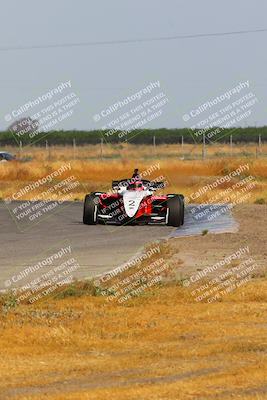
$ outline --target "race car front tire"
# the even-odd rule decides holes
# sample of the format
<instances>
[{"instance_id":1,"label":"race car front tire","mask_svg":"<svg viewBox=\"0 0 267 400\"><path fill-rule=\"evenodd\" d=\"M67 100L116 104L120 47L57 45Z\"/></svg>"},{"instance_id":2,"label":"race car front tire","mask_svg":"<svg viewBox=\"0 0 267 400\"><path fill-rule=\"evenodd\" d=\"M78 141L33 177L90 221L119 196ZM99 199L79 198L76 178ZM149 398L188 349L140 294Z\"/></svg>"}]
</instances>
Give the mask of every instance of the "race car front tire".
<instances>
[{"instance_id":1,"label":"race car front tire","mask_svg":"<svg viewBox=\"0 0 267 400\"><path fill-rule=\"evenodd\" d=\"M97 224L97 197L93 195L86 195L84 201L83 219L83 223L87 225L93 225Z\"/></svg>"},{"instance_id":2,"label":"race car front tire","mask_svg":"<svg viewBox=\"0 0 267 400\"><path fill-rule=\"evenodd\" d=\"M167 214L166 221L168 226L171 226L178 227L184 224L184 202L182 196L176 195L168 199L167 204Z\"/></svg>"}]
</instances>

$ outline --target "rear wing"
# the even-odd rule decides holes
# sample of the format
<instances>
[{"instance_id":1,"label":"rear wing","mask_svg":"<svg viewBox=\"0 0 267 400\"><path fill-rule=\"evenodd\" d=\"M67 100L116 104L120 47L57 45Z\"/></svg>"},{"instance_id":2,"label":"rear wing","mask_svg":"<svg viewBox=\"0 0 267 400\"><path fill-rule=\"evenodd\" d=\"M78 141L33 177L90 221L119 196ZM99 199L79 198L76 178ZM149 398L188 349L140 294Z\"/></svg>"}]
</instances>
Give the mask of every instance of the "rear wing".
<instances>
[{"instance_id":1,"label":"rear wing","mask_svg":"<svg viewBox=\"0 0 267 400\"><path fill-rule=\"evenodd\" d=\"M143 185L148 187L148 189L152 190L156 190L163 189L168 186L168 182L164 181L152 181L140 179L142 181ZM119 186L123 186L127 187L129 184L134 182L136 180L133 178L127 178L129 179L113 180L112 183L112 189L118 190Z\"/></svg>"},{"instance_id":2,"label":"rear wing","mask_svg":"<svg viewBox=\"0 0 267 400\"><path fill-rule=\"evenodd\" d=\"M119 185L127 187L130 184L135 182L136 180L135 178L124 178L126 179L114 180L112 182L112 189L118 189L118 187ZM147 184L150 182L145 180L137 179L140 180L145 184Z\"/></svg>"},{"instance_id":3,"label":"rear wing","mask_svg":"<svg viewBox=\"0 0 267 400\"><path fill-rule=\"evenodd\" d=\"M149 188L152 190L156 190L163 189L167 186L167 182L163 181L151 181L149 184Z\"/></svg>"},{"instance_id":4,"label":"rear wing","mask_svg":"<svg viewBox=\"0 0 267 400\"><path fill-rule=\"evenodd\" d=\"M120 181L116 180L112 181L112 189L117 189Z\"/></svg>"}]
</instances>

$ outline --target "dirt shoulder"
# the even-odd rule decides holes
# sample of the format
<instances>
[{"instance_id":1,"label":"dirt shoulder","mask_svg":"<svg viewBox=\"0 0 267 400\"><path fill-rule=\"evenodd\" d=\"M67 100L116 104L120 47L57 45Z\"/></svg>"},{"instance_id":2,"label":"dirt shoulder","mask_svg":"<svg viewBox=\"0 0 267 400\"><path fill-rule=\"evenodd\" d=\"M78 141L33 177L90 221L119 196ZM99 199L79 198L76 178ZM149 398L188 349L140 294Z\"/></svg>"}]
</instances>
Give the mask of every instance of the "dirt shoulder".
<instances>
[{"instance_id":1,"label":"dirt shoulder","mask_svg":"<svg viewBox=\"0 0 267 400\"><path fill-rule=\"evenodd\" d=\"M239 248L249 247L249 256L254 259L258 266L257 272L264 275L267 271L267 205L248 205L236 206L233 212L233 216L239 224L239 229L237 233L214 234L207 234L204 236L198 236L174 238L170 240L171 246L176 251L176 258L183 261L177 273L184 277L196 272L199 269L203 269L208 266L211 266L228 256L236 252Z\"/></svg>"}]
</instances>

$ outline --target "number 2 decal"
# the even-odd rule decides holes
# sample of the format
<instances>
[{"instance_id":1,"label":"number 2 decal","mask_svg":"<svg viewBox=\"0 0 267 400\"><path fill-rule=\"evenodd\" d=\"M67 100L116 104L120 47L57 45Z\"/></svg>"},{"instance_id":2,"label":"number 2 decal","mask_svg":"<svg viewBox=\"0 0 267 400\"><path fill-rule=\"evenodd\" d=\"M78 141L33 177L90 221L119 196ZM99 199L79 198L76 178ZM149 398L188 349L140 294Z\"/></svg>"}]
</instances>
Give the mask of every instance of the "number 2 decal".
<instances>
[{"instance_id":1,"label":"number 2 decal","mask_svg":"<svg viewBox=\"0 0 267 400\"><path fill-rule=\"evenodd\" d=\"M129 200L129 208L134 208L135 206L135 200Z\"/></svg>"}]
</instances>

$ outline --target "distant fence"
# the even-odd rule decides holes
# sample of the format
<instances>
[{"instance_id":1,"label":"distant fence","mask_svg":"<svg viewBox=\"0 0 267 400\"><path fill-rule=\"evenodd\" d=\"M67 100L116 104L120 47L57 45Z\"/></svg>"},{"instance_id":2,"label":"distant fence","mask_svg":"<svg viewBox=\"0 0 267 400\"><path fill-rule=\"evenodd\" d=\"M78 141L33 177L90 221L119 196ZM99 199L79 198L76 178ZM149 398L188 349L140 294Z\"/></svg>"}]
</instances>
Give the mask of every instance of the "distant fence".
<instances>
[{"instance_id":1,"label":"distant fence","mask_svg":"<svg viewBox=\"0 0 267 400\"><path fill-rule=\"evenodd\" d=\"M155 146L161 144L202 144L204 136L196 133L198 132L187 129L163 129L135 130L127 134L127 142L135 144L146 144ZM118 131L111 136L106 136L104 131L97 130L95 131L54 131L43 133L39 133L35 137L34 144L45 147L48 140L50 145L73 145L74 141L76 145L95 144L99 144L103 139L103 143L107 142L116 144L121 142ZM224 129L219 133L209 139L209 132L205 132L205 144L220 142L218 143L256 143L261 144L267 141L267 126L262 127L250 127L244 128ZM18 140L15 140L14 133L8 131L0 132L0 145L18 145ZM31 143L30 139L23 138L23 146Z\"/></svg>"}]
</instances>

